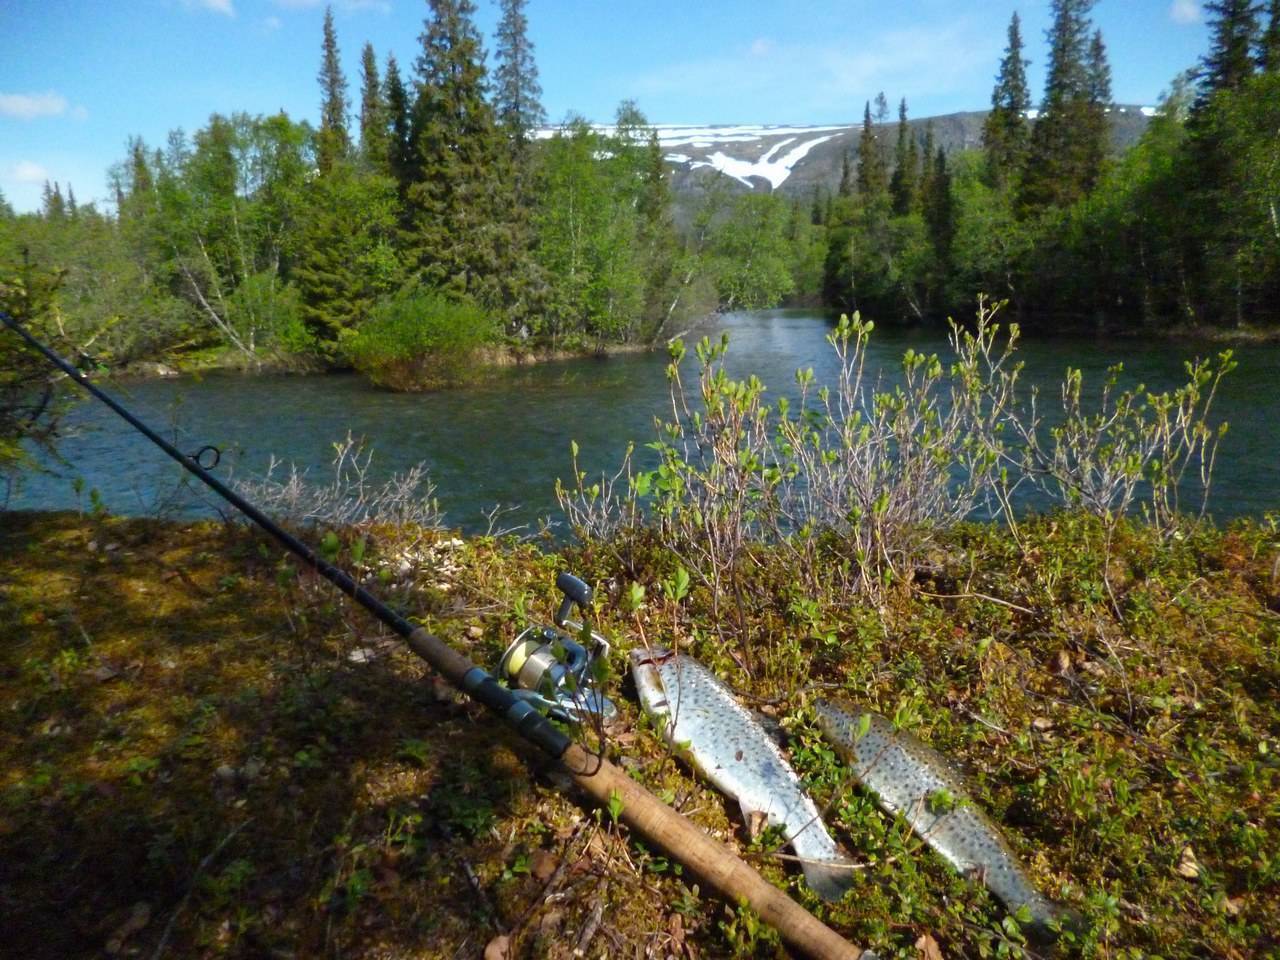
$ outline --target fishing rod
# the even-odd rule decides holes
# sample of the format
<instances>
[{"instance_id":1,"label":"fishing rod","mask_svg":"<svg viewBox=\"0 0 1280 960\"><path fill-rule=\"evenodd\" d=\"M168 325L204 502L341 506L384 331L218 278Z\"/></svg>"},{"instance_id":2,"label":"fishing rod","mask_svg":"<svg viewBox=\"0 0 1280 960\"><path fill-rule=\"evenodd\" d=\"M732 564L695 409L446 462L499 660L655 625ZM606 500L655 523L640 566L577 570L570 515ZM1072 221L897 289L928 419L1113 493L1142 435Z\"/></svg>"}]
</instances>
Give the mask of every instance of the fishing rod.
<instances>
[{"instance_id":1,"label":"fishing rod","mask_svg":"<svg viewBox=\"0 0 1280 960\"><path fill-rule=\"evenodd\" d=\"M85 373L43 343L7 312L0 311L0 322L62 372L121 417L185 469L402 638L411 650L436 670L450 684L500 716L514 731L564 768L579 787L601 806L621 805L620 818L648 842L668 852L733 906L744 902L794 947L817 960L852 960L862 953L764 878L725 845L713 839L602 756L586 751L539 711L537 702L501 684L493 675L395 611L357 583L347 572L327 561L302 540L280 527L257 507L214 476L202 465L201 458L211 447L186 455L86 377ZM556 622L565 621L571 601L583 598L569 582L559 583L566 596Z\"/></svg>"}]
</instances>

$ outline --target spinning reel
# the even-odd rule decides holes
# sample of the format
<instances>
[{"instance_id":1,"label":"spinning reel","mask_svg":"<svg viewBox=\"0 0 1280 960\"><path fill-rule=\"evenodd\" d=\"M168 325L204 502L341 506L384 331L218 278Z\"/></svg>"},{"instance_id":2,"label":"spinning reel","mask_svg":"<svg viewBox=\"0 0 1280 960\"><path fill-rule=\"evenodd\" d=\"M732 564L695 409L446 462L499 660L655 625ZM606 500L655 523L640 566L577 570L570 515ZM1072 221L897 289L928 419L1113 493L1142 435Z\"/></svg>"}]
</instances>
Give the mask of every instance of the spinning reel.
<instances>
[{"instance_id":1,"label":"spinning reel","mask_svg":"<svg viewBox=\"0 0 1280 960\"><path fill-rule=\"evenodd\" d=\"M566 571L557 575L556 586L565 595L555 617L555 627L531 626L522 631L501 657L493 674L509 687L514 695L529 702L555 719L577 724L593 720L607 722L616 717L616 706L595 688L596 663L608 661L610 642L594 631L589 631L590 650L574 638L584 636L583 623L569 619L575 603L585 611L593 595L589 584Z\"/></svg>"}]
</instances>

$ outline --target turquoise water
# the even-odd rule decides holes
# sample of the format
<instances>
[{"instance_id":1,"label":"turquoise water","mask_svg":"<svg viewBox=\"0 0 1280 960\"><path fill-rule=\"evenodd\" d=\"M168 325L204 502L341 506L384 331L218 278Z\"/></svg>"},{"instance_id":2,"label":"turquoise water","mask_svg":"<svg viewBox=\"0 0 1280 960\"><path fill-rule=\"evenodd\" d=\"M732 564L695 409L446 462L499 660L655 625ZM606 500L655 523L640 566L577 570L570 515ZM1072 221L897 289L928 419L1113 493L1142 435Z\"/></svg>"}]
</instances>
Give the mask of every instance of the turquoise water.
<instances>
[{"instance_id":1,"label":"turquoise water","mask_svg":"<svg viewBox=\"0 0 1280 960\"><path fill-rule=\"evenodd\" d=\"M186 451L214 443L225 451L219 475L262 473L273 455L323 475L332 457L332 444L350 432L373 445L373 471L380 476L425 460L448 522L470 532L486 528L485 512L497 505L515 508L502 517L502 525L534 524L543 517L559 520L553 481L570 476L569 441L578 441L582 467L593 472L616 467L629 439L641 445L654 437L653 418L669 410L665 353L576 360L501 370L481 385L433 394L397 394L376 389L355 375L293 376L219 375L117 384L108 388ZM10 497L10 509L74 508L78 502L72 479L82 477L85 490L96 489L109 510L124 514L150 514L162 509L184 514L207 513L216 505L210 495L176 487L181 470L99 403L82 403L69 419L77 434L61 447L66 462L49 475L29 477ZM1255 515L1280 508L1280 459L1275 427L1280 423L1280 345L1237 348L1239 368L1225 380L1212 419L1231 424L1221 446L1210 505L1216 516ZM728 367L735 376L754 372L770 387L770 396L793 393L795 368L812 366L820 383L833 377L837 362L825 338L833 321L825 314L800 309L734 313L716 319L732 336ZM1023 342L1024 381L1041 385L1042 401L1054 402L1067 366L1083 368L1087 393L1112 363L1124 362L1127 377L1159 390L1184 382L1183 360L1218 352L1215 345L1180 342L1143 343L1117 339L1066 338ZM872 335L867 365L891 384L904 350L945 351L945 336L934 330L879 329ZM1024 507L1044 506L1031 498Z\"/></svg>"}]
</instances>

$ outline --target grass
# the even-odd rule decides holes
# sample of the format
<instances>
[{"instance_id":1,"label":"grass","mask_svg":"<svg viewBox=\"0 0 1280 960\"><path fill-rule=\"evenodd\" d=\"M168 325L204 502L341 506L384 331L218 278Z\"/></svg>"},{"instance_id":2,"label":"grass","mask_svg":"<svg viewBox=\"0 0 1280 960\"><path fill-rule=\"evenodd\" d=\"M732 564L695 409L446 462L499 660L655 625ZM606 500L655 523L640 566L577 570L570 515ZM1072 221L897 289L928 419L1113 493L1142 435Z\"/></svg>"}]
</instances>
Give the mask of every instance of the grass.
<instances>
[{"instance_id":1,"label":"grass","mask_svg":"<svg viewBox=\"0 0 1280 960\"><path fill-rule=\"evenodd\" d=\"M752 956L774 953L776 940L748 914L704 897L674 862L632 840L607 812L578 807L543 763L475 708L459 702L369 619L256 535L234 527L51 514L5 514L0 525L0 704L0 902L8 951L30 957L147 956L473 957L502 935L518 956L625 955ZM751 556L739 616L711 619L712 599L652 542L576 548L559 556L528 546L388 529L373 531L361 562L379 593L481 662L492 662L527 617L550 620L555 572L568 566L599 586L598 625L620 644L679 642L787 731L791 756L859 869L854 894L835 906L818 903L792 867L749 838L732 805L671 758L637 715L625 681L612 681L624 715L609 744L625 767L706 829L740 847L763 871L850 939L885 956L918 957L921 936L933 937L946 957L1036 952L983 887L962 879L855 786L812 723L812 697L842 695L877 708L954 759L1045 893L1068 902L1085 917L1082 934L1061 952L1106 957L1266 956L1280 950L1280 592L1277 530L1266 522L1193 529L1165 544L1140 525L1122 525L1104 570L1096 521L1064 513L1023 525L1025 552L993 526L965 526L944 536L937 555L876 608L804 587L774 552ZM339 532L338 561L350 564L355 537ZM734 658L745 640L753 651L750 674Z\"/></svg>"}]
</instances>

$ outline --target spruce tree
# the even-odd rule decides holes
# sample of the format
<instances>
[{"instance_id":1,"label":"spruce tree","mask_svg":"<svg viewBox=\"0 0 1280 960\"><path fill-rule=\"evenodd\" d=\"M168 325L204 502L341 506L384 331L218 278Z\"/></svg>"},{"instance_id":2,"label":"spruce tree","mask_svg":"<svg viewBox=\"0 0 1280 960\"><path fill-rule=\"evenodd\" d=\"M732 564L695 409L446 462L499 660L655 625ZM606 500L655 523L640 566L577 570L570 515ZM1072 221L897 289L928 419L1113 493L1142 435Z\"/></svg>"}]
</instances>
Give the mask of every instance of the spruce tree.
<instances>
[{"instance_id":1,"label":"spruce tree","mask_svg":"<svg viewBox=\"0 0 1280 960\"><path fill-rule=\"evenodd\" d=\"M498 121L517 145L522 145L537 128L545 124L546 117L540 99L542 91L539 83L533 45L527 34L528 22L524 10L527 0L501 0L502 15L496 33L494 88L494 103Z\"/></svg>"},{"instance_id":2,"label":"spruce tree","mask_svg":"<svg viewBox=\"0 0 1280 960\"><path fill-rule=\"evenodd\" d=\"M384 92L388 123L388 170L400 186L402 198L406 192L416 164L415 160L416 152L412 137L411 108L407 91L402 80L394 54L389 54L385 71Z\"/></svg>"},{"instance_id":3,"label":"spruce tree","mask_svg":"<svg viewBox=\"0 0 1280 960\"><path fill-rule=\"evenodd\" d=\"M932 118L926 122L924 137L920 151L919 186L917 190L916 206L922 211L928 201L927 196L932 180L933 165L931 159L936 153L934 124Z\"/></svg>"},{"instance_id":4,"label":"spruce tree","mask_svg":"<svg viewBox=\"0 0 1280 960\"><path fill-rule=\"evenodd\" d=\"M1108 128L1108 115L1112 107L1111 74L1101 31L1096 31L1091 41L1087 61L1087 117L1088 125L1084 133L1083 184L1086 190L1091 190L1099 178L1109 145Z\"/></svg>"},{"instance_id":5,"label":"spruce tree","mask_svg":"<svg viewBox=\"0 0 1280 960\"><path fill-rule=\"evenodd\" d=\"M1202 60L1197 75L1200 95L1193 110L1193 115L1203 110L1214 93L1220 90L1236 89L1255 73L1254 47L1258 37L1258 6L1255 0L1210 0L1205 5L1206 12L1210 14L1210 50Z\"/></svg>"},{"instance_id":6,"label":"spruce tree","mask_svg":"<svg viewBox=\"0 0 1280 960\"><path fill-rule=\"evenodd\" d=\"M322 91L321 116L318 138L317 161L321 173L327 173L336 162L345 159L349 152L350 142L347 127L347 84L341 66L331 7L327 6L323 26L322 63L318 79Z\"/></svg>"},{"instance_id":7,"label":"spruce tree","mask_svg":"<svg viewBox=\"0 0 1280 960\"><path fill-rule=\"evenodd\" d=\"M59 221L65 218L66 212L66 206L59 184L55 181L51 186L47 179L44 183L42 195L42 212L45 220Z\"/></svg>"},{"instance_id":8,"label":"spruce tree","mask_svg":"<svg viewBox=\"0 0 1280 960\"><path fill-rule=\"evenodd\" d=\"M520 240L513 226L514 201L504 148L486 92L485 53L474 21L475 5L469 0L429 0L429 14L420 37L421 52L415 63L417 89L412 118L412 133L416 156L408 196L416 263L424 280L458 294L469 293L491 308L502 304L518 274Z\"/></svg>"},{"instance_id":9,"label":"spruce tree","mask_svg":"<svg viewBox=\"0 0 1280 960\"><path fill-rule=\"evenodd\" d=\"M361 68L362 72L362 88L360 122L360 141L361 155L367 168L382 174L390 174L389 159L391 136L387 103L380 80L374 49L371 43L366 43L362 52Z\"/></svg>"},{"instance_id":10,"label":"spruce tree","mask_svg":"<svg viewBox=\"0 0 1280 960\"><path fill-rule=\"evenodd\" d=\"M862 131L858 146L858 161L857 182L859 193L866 198L878 198L887 191L888 185L884 159L878 138L873 127L870 101L864 106L864 117Z\"/></svg>"},{"instance_id":11,"label":"spruce tree","mask_svg":"<svg viewBox=\"0 0 1280 960\"><path fill-rule=\"evenodd\" d=\"M908 214L913 206L917 177L917 158L914 154L914 141L908 120L907 102L904 96L900 102L898 127L894 168L889 187L893 203L893 212L900 216Z\"/></svg>"},{"instance_id":12,"label":"spruce tree","mask_svg":"<svg viewBox=\"0 0 1280 960\"><path fill-rule=\"evenodd\" d=\"M988 181L994 186L1001 187L1020 174L1025 159L1029 137L1028 122L1025 115L1032 104L1025 71L1029 61L1023 57L1023 43L1020 31L1020 18L1015 10L1008 28L1008 42L992 94L992 108L983 125L983 146L986 152L986 170Z\"/></svg>"},{"instance_id":13,"label":"spruce tree","mask_svg":"<svg viewBox=\"0 0 1280 960\"><path fill-rule=\"evenodd\" d=\"M855 179L850 152L847 148L841 155L841 173L837 191L837 195L841 197L851 196L854 192L855 186Z\"/></svg>"},{"instance_id":14,"label":"spruce tree","mask_svg":"<svg viewBox=\"0 0 1280 960\"><path fill-rule=\"evenodd\" d=\"M1097 152L1096 131L1090 121L1091 72L1089 62L1091 44L1089 12L1095 0L1052 0L1053 22L1046 34L1051 46L1045 96L1032 133L1027 168L1022 184L1023 205L1030 208L1068 205L1084 195L1098 171L1092 166Z\"/></svg>"},{"instance_id":15,"label":"spruce tree","mask_svg":"<svg viewBox=\"0 0 1280 960\"><path fill-rule=\"evenodd\" d=\"M951 188L951 177L944 149L939 146L931 164L923 213L941 270L944 275L950 262L955 229L955 217L954 200Z\"/></svg>"},{"instance_id":16,"label":"spruce tree","mask_svg":"<svg viewBox=\"0 0 1280 960\"><path fill-rule=\"evenodd\" d=\"M1269 74L1280 73L1280 0L1271 0L1268 13L1267 25L1260 40L1258 61L1260 69L1264 72Z\"/></svg>"}]
</instances>

